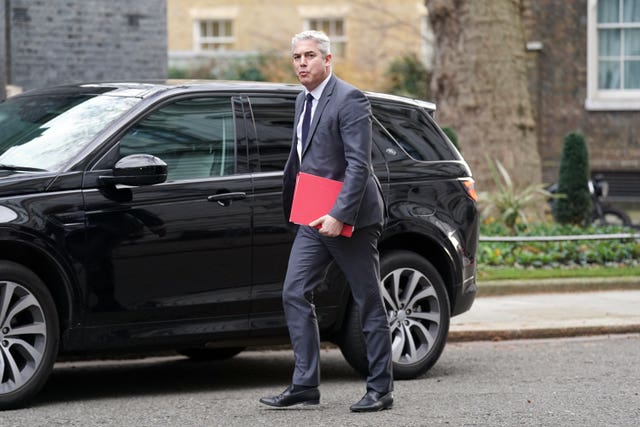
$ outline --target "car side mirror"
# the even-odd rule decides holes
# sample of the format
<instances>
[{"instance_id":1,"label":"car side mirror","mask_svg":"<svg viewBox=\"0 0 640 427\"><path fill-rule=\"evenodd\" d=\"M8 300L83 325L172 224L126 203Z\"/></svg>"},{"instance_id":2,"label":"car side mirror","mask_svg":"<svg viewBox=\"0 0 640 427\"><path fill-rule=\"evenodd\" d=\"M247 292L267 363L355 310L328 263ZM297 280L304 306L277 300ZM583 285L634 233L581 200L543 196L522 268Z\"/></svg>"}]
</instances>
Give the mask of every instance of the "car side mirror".
<instances>
[{"instance_id":1,"label":"car side mirror","mask_svg":"<svg viewBox=\"0 0 640 427\"><path fill-rule=\"evenodd\" d=\"M100 182L113 185L118 184L132 186L140 186L157 184L165 181L167 177L167 164L159 158L148 154L133 154L120 159L113 168L113 176L99 176Z\"/></svg>"}]
</instances>

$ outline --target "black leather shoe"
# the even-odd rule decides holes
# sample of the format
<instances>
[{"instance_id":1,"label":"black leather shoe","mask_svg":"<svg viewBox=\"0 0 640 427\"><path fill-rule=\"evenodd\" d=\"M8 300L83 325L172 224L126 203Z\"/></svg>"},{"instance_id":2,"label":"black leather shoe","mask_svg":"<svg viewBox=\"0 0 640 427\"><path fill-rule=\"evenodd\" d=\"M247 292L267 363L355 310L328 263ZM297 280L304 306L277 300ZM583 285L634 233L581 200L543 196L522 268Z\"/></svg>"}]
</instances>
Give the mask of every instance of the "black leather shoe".
<instances>
[{"instance_id":1,"label":"black leather shoe","mask_svg":"<svg viewBox=\"0 0 640 427\"><path fill-rule=\"evenodd\" d=\"M392 392L380 393L369 389L360 401L350 407L351 412L374 412L392 408L393 404L393 397Z\"/></svg>"},{"instance_id":2,"label":"black leather shoe","mask_svg":"<svg viewBox=\"0 0 640 427\"><path fill-rule=\"evenodd\" d=\"M286 390L279 395L271 397L265 397L260 399L260 402L267 405L275 407L286 407L299 404L308 405L315 405L319 404L320 394L319 390L316 387L296 392L293 392L293 387L291 384Z\"/></svg>"}]
</instances>

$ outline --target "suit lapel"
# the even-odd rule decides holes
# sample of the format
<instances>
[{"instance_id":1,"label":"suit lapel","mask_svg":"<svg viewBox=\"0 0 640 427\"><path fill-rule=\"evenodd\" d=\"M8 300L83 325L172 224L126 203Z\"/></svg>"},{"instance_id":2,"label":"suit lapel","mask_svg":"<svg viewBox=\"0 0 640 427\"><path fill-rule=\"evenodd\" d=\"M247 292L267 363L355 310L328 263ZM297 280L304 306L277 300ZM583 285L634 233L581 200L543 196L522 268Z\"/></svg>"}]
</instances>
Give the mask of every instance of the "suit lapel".
<instances>
[{"instance_id":1,"label":"suit lapel","mask_svg":"<svg viewBox=\"0 0 640 427\"><path fill-rule=\"evenodd\" d=\"M303 158L309 147L312 143L314 134L318 124L321 116L330 99L336 84L336 78L333 74L324 89L317 106L315 111L313 117L310 127L308 138L308 142L305 144L305 148L302 154ZM297 113L298 119L300 113ZM296 125L297 127L297 120Z\"/></svg>"}]
</instances>

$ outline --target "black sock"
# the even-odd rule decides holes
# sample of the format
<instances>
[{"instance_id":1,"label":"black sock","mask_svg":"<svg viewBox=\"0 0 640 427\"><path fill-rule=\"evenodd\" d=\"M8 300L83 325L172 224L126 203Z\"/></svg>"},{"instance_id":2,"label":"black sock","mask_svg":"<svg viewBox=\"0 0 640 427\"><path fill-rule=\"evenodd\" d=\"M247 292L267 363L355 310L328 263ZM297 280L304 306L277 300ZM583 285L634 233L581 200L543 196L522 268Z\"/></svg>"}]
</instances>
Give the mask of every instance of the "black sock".
<instances>
[{"instance_id":1,"label":"black sock","mask_svg":"<svg viewBox=\"0 0 640 427\"><path fill-rule=\"evenodd\" d=\"M299 385L293 384L292 388L292 392L298 392L305 391L311 389L316 388L315 386L311 386Z\"/></svg>"}]
</instances>

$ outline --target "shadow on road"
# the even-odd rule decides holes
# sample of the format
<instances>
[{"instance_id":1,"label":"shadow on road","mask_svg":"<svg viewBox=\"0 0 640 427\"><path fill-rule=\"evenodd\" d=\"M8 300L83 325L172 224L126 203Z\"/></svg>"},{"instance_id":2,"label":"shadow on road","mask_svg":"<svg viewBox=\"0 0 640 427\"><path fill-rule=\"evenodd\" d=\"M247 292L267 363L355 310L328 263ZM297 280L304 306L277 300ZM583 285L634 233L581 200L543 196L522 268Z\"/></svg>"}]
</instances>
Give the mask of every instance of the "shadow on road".
<instances>
[{"instance_id":1,"label":"shadow on road","mask_svg":"<svg viewBox=\"0 0 640 427\"><path fill-rule=\"evenodd\" d=\"M283 387L289 382L293 366L293 359L291 351L247 351L229 360L210 362L197 362L181 356L128 360L113 360L78 362L67 362L57 364L49 380L33 405L127 396L160 395L183 393L245 389L264 386L278 388ZM322 351L322 371L323 383L335 381L363 381L344 360L338 351Z\"/></svg>"}]
</instances>

